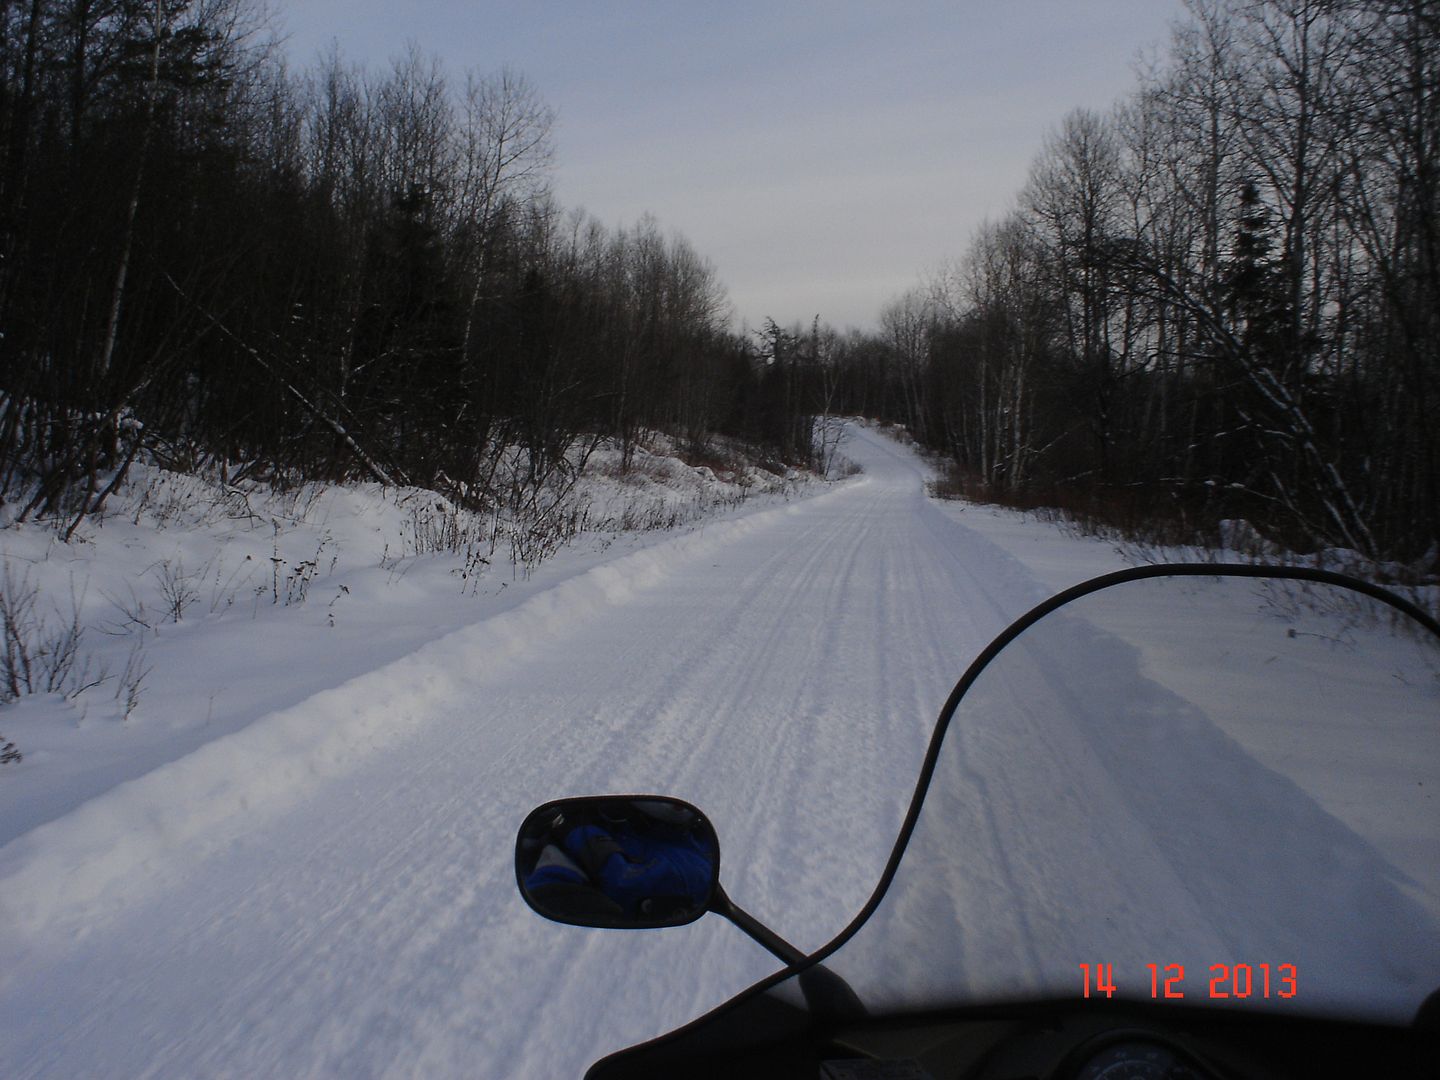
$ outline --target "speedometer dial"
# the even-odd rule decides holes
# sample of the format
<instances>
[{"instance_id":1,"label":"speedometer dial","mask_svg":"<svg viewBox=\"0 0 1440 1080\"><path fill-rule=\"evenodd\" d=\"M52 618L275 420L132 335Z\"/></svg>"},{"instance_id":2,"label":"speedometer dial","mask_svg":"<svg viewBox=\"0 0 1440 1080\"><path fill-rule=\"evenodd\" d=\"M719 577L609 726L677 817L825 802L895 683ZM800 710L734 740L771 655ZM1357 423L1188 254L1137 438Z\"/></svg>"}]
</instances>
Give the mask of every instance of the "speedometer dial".
<instances>
[{"instance_id":1,"label":"speedometer dial","mask_svg":"<svg viewBox=\"0 0 1440 1080\"><path fill-rule=\"evenodd\" d=\"M1110 1045L1088 1060L1075 1075L1076 1080L1200 1080L1202 1074L1183 1061L1167 1047L1148 1041L1128 1040Z\"/></svg>"}]
</instances>

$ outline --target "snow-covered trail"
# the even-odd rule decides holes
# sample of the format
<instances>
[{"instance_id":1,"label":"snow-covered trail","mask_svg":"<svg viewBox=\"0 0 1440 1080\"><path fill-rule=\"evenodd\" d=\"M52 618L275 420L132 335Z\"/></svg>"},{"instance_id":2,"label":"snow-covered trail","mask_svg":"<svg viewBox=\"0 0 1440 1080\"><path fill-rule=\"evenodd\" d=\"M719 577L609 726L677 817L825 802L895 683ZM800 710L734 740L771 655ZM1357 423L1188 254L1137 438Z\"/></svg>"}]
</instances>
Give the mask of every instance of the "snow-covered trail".
<instances>
[{"instance_id":1,"label":"snow-covered trail","mask_svg":"<svg viewBox=\"0 0 1440 1080\"><path fill-rule=\"evenodd\" d=\"M528 912L516 893L511 860L514 830L529 807L552 796L613 791L668 791L707 808L721 835L727 891L796 944L811 949L831 937L864 902L892 845L936 711L971 655L1044 591L1021 565L925 499L923 467L906 449L857 427L845 449L866 472L837 490L626 556L404 659L273 716L101 797L0 850L0 1074L59 1076L571 1076L601 1054L677 1025L775 968L774 960L719 918L661 934L598 932L549 925Z\"/></svg>"}]
</instances>

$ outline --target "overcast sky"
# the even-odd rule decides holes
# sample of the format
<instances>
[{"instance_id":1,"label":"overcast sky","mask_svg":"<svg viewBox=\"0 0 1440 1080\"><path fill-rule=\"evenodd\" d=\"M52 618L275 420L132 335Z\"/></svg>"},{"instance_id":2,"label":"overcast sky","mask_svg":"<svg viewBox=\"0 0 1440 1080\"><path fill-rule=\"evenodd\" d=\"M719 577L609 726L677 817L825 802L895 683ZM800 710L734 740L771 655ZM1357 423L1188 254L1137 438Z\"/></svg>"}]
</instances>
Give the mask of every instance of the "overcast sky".
<instances>
[{"instance_id":1,"label":"overcast sky","mask_svg":"<svg viewBox=\"0 0 1440 1080\"><path fill-rule=\"evenodd\" d=\"M818 316L837 327L873 325L882 306L944 260L960 254L977 224L1008 211L1047 130L1077 105L1104 110L1133 86L1135 58L1163 43L1182 0L893 0L889 3L722 0L568 0L276 0L295 67L304 68L334 39L347 59L382 68L410 39L441 58L457 85L468 68L487 74L507 65L525 74L559 115L554 190L565 208L582 207L610 226L629 225L648 210L714 263L736 309L737 321L756 328L767 315L786 325Z\"/></svg>"}]
</instances>

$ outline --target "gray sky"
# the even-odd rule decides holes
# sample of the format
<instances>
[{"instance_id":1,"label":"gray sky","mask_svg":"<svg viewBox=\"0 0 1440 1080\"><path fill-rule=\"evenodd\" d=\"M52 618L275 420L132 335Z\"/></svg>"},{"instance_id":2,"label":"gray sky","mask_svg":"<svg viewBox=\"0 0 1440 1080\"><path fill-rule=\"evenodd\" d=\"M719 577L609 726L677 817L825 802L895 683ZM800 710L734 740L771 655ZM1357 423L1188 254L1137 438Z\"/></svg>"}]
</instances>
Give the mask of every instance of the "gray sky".
<instances>
[{"instance_id":1,"label":"gray sky","mask_svg":"<svg viewBox=\"0 0 1440 1080\"><path fill-rule=\"evenodd\" d=\"M276 0L295 67L305 67L334 38L347 59L380 68L411 38L440 57L458 86L467 68L489 73L506 65L524 73L559 114L554 190L565 208L582 207L610 226L629 225L648 210L714 263L741 320L755 328L768 314L784 325L818 316L837 327L873 325L882 306L944 260L961 254L977 224L1007 212L1046 131L1077 105L1103 110L1133 86L1136 56L1164 42L1181 0L894 0L887 4L843 0L614 2L571 0Z\"/></svg>"}]
</instances>

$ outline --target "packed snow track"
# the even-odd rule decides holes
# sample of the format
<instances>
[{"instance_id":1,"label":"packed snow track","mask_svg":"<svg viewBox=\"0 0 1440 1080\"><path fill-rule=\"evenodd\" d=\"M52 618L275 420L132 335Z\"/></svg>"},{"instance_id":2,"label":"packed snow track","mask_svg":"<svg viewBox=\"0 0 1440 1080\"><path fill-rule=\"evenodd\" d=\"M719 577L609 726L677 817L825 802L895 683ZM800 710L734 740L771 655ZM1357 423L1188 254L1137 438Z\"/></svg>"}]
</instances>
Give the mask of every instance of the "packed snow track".
<instances>
[{"instance_id":1,"label":"packed snow track","mask_svg":"<svg viewBox=\"0 0 1440 1080\"><path fill-rule=\"evenodd\" d=\"M852 427L844 450L865 472L820 496L726 521L617 558L380 669L337 686L125 784L0 848L0 1074L8 1076L572 1076L602 1054L678 1025L774 969L774 960L716 917L662 935L588 931L546 924L516 894L511 858L515 827L534 803L566 794L660 791L706 807L721 834L725 886L736 899L803 949L824 943L862 906L893 843L937 709L965 663L1010 619L1047 592L1017 561L926 498L924 465L903 447L864 427Z\"/></svg>"}]
</instances>

